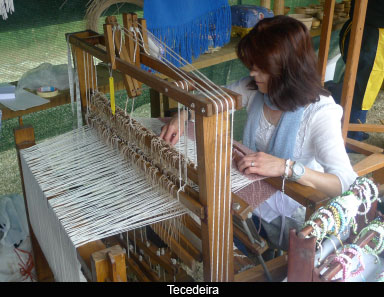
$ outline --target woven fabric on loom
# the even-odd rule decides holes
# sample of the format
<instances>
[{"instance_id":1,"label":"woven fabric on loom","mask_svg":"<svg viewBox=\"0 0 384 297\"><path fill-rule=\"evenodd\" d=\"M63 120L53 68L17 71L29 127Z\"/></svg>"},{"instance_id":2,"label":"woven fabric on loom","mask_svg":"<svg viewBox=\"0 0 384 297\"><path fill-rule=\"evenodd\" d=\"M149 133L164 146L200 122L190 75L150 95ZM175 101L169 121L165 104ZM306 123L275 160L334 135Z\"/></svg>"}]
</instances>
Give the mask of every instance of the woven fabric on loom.
<instances>
[{"instance_id":1,"label":"woven fabric on loom","mask_svg":"<svg viewBox=\"0 0 384 297\"><path fill-rule=\"evenodd\" d=\"M237 195L246 202L253 208L251 209L256 209L259 205L265 201L274 194L277 190L267 183L268 182L263 181L264 177L255 174L251 174L243 178L247 178L255 181L250 184L236 192ZM244 153L252 153L252 151L240 143L236 142L236 146L241 148L242 152L234 148L233 151L233 155L240 157L244 156ZM232 166L236 169L235 165Z\"/></svg>"},{"instance_id":2,"label":"woven fabric on loom","mask_svg":"<svg viewBox=\"0 0 384 297\"><path fill-rule=\"evenodd\" d=\"M164 42L178 54L190 63L192 62L192 57L196 58L201 54L207 51L210 44L214 47L222 46L229 42L231 30L231 11L227 0L164 0L160 1L156 0L146 0L144 3L144 17L147 22L147 28L158 38ZM167 59L177 66L184 64L167 56Z\"/></svg>"},{"instance_id":3,"label":"woven fabric on loom","mask_svg":"<svg viewBox=\"0 0 384 297\"><path fill-rule=\"evenodd\" d=\"M48 201L49 209L60 220L59 228L63 228L75 247L116 234L186 214L185 208L167 192L161 189L160 183L156 183L135 167L132 160L124 158L124 154L102 142L95 129L86 126L50 139L22 151L23 172L30 180L27 186L31 186L28 197L32 195L32 184L40 191L43 196L42 201ZM41 219L47 212L42 212L35 216ZM147 198L155 200L145 204ZM38 220L34 225L41 225ZM32 174L26 173L27 168Z\"/></svg>"}]
</instances>

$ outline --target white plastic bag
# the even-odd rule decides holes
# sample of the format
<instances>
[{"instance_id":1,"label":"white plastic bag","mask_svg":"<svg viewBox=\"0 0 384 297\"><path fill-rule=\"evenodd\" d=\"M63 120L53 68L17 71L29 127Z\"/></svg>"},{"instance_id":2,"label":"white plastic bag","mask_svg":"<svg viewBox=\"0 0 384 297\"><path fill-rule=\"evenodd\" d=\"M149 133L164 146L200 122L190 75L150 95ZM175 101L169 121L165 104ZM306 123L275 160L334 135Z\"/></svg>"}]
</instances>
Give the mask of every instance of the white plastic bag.
<instances>
[{"instance_id":1,"label":"white plastic bag","mask_svg":"<svg viewBox=\"0 0 384 297\"><path fill-rule=\"evenodd\" d=\"M10 247L18 246L22 242L25 240L29 233L27 219L25 211L24 201L22 196L15 194L0 196L0 245L4 245Z\"/></svg>"},{"instance_id":2,"label":"white plastic bag","mask_svg":"<svg viewBox=\"0 0 384 297\"><path fill-rule=\"evenodd\" d=\"M26 88L32 90L36 90L41 87L54 87L61 90L69 89L68 68L67 64L53 65L49 63L43 63L37 67L28 71L24 74L22 76L18 82L17 89L18 90Z\"/></svg>"}]
</instances>

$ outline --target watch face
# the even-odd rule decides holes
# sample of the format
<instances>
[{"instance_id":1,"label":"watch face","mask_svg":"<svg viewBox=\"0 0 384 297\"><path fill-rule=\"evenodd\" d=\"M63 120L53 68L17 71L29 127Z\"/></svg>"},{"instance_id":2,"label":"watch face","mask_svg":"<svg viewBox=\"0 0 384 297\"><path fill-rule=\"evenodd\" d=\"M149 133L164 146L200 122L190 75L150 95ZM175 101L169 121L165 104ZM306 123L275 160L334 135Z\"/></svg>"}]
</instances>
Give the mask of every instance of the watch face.
<instances>
[{"instance_id":1,"label":"watch face","mask_svg":"<svg viewBox=\"0 0 384 297\"><path fill-rule=\"evenodd\" d=\"M295 175L300 176L302 176L304 173L305 169L303 165L299 163L295 163L292 169Z\"/></svg>"}]
</instances>

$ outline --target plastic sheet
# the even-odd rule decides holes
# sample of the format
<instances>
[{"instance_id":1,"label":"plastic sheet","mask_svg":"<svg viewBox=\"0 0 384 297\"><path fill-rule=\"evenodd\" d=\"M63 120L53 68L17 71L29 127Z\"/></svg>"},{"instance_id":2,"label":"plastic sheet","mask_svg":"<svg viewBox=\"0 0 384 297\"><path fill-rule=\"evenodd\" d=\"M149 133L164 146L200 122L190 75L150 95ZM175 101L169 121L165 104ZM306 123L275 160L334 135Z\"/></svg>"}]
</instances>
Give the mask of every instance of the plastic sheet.
<instances>
[{"instance_id":1,"label":"plastic sheet","mask_svg":"<svg viewBox=\"0 0 384 297\"><path fill-rule=\"evenodd\" d=\"M24 74L22 76L18 82L17 88L18 90L26 88L32 90L36 90L41 87L54 87L61 90L69 89L68 68L67 64L53 65L49 63L42 63L37 67L28 71Z\"/></svg>"}]
</instances>

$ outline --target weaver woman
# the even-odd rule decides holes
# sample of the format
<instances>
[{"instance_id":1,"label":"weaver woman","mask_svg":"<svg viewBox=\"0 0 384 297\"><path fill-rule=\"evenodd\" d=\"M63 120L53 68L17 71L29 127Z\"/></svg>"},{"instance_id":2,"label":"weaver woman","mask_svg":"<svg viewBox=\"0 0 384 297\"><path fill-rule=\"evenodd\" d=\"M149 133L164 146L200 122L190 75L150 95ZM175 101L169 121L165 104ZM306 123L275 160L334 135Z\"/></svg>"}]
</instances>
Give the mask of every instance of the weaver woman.
<instances>
[{"instance_id":1,"label":"weaver woman","mask_svg":"<svg viewBox=\"0 0 384 297\"><path fill-rule=\"evenodd\" d=\"M263 19L238 43L237 54L242 63L250 70L250 75L227 87L242 95L243 106L247 108L247 119L243 134L243 144L255 152L242 157L237 163L238 169L246 174L256 174L268 177L283 177L318 190L330 197L338 196L349 188L357 176L352 167L344 145L341 130L342 107L336 103L328 91L322 87L320 77L317 71L317 59L312 44L310 35L304 24L286 15ZM303 207L282 192L278 191L253 211L255 215L261 216L263 225L271 242L283 249L287 249L288 228L299 229L304 220ZM178 133L178 120L175 116L163 129L160 137L173 144L177 142L182 131ZM275 226L282 227L286 232L273 232Z\"/></svg>"}]
</instances>

